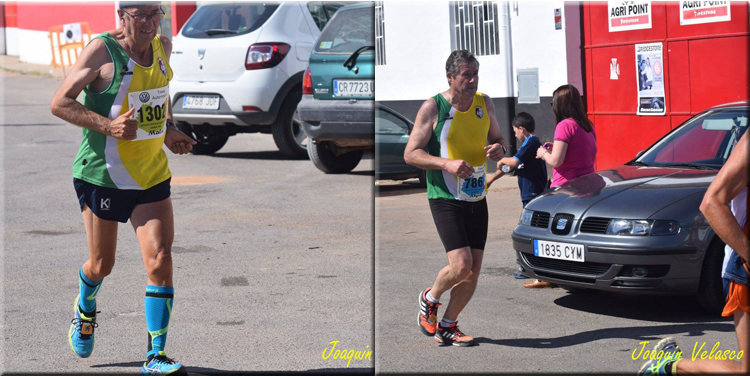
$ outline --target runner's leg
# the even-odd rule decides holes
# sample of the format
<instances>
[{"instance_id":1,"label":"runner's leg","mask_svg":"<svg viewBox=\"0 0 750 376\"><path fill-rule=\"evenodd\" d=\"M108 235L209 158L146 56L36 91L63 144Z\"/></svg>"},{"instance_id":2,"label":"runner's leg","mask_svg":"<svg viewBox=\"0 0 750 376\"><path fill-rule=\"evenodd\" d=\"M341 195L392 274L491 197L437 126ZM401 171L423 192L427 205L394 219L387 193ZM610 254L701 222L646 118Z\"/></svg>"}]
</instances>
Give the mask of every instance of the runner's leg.
<instances>
[{"instance_id":1,"label":"runner's leg","mask_svg":"<svg viewBox=\"0 0 750 376\"><path fill-rule=\"evenodd\" d=\"M734 320L739 348L743 353L741 363L733 360L702 359L698 358L694 361L691 361L690 349L682 349L685 358L677 363L677 371L679 375L688 374L701 374L717 372L750 375L750 354L747 353L750 351L750 316L739 308L734 314Z\"/></svg>"},{"instance_id":2,"label":"runner's leg","mask_svg":"<svg viewBox=\"0 0 750 376\"><path fill-rule=\"evenodd\" d=\"M439 299L444 292L450 289L455 285L465 279L471 272L473 263L471 250L468 246L452 250L447 253L449 264L443 268L439 272L430 292L435 299Z\"/></svg>"},{"instance_id":3,"label":"runner's leg","mask_svg":"<svg viewBox=\"0 0 750 376\"><path fill-rule=\"evenodd\" d=\"M68 334L69 344L76 355L84 358L90 356L93 350L95 341L94 336L95 329L98 325L96 321L96 297L104 277L110 273L114 264L118 225L116 221L105 220L96 216L84 202L82 206L82 212L89 250L89 258L78 271L79 294L76 298L74 306L74 316Z\"/></svg>"},{"instance_id":4,"label":"runner's leg","mask_svg":"<svg viewBox=\"0 0 750 376\"><path fill-rule=\"evenodd\" d=\"M458 316L468 303L472 297L477 285L483 258L483 250L477 249L471 249L472 261L470 272L465 277L452 287L450 300L443 316L446 319L456 321Z\"/></svg>"},{"instance_id":5,"label":"runner's leg","mask_svg":"<svg viewBox=\"0 0 750 376\"><path fill-rule=\"evenodd\" d=\"M89 249L89 259L83 264L82 270L85 276L92 281L98 282L111 273L113 267L115 263L115 258L118 228L118 222L102 219L96 216L85 203L82 213Z\"/></svg>"},{"instance_id":6,"label":"runner's leg","mask_svg":"<svg viewBox=\"0 0 750 376\"><path fill-rule=\"evenodd\" d=\"M148 285L146 289L145 305L147 325L149 333L149 350L148 355L159 355L159 352L164 351L171 313L173 305L172 268L171 248L174 236L173 213L171 197L161 201L138 205L134 209L131 218L131 222L138 238L144 263L148 277Z\"/></svg>"}]
</instances>

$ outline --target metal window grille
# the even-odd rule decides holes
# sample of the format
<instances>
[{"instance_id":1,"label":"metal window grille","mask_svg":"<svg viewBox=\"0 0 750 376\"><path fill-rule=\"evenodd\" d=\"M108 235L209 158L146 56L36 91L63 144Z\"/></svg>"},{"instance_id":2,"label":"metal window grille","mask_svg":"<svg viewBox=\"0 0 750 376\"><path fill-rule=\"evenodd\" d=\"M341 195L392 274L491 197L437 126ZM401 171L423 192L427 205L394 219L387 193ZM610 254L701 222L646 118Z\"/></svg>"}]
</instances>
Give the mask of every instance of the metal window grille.
<instances>
[{"instance_id":1,"label":"metal window grille","mask_svg":"<svg viewBox=\"0 0 750 376\"><path fill-rule=\"evenodd\" d=\"M499 42L498 19L499 15L498 10L498 6L496 1L456 1L452 3L454 19L452 21L455 31L454 49L467 50L478 56L493 55L497 55L500 53Z\"/></svg>"},{"instance_id":2,"label":"metal window grille","mask_svg":"<svg viewBox=\"0 0 750 376\"><path fill-rule=\"evenodd\" d=\"M384 37L385 23L383 7L383 1L375 1L375 47L376 65L386 65L386 60L385 39Z\"/></svg>"}]
</instances>

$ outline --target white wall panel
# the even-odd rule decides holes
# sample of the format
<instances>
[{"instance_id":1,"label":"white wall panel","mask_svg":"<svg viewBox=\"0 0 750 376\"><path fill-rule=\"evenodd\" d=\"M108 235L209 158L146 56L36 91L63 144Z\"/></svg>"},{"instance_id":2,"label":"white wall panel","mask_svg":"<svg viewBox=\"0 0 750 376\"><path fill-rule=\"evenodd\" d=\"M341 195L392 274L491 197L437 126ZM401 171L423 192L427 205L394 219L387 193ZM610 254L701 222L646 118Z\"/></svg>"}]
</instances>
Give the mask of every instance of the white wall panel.
<instances>
[{"instance_id":1,"label":"white wall panel","mask_svg":"<svg viewBox=\"0 0 750 376\"><path fill-rule=\"evenodd\" d=\"M536 2L521 1L511 3L511 29L514 72L513 77L517 77L517 69L539 68L539 92L541 97L549 97L556 88L567 83L567 73L564 7L564 1L544 1ZM554 20L554 8L561 8L563 29L556 30ZM518 90L516 86L514 95L518 96Z\"/></svg>"}]
</instances>

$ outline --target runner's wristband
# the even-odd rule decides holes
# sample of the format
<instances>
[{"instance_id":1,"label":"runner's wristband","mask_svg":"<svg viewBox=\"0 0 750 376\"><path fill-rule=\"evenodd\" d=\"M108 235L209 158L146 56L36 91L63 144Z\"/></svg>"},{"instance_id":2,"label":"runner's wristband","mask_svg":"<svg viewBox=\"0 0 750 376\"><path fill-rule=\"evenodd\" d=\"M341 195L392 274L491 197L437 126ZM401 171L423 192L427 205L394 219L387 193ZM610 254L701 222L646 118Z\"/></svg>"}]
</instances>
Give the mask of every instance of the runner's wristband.
<instances>
[{"instance_id":1,"label":"runner's wristband","mask_svg":"<svg viewBox=\"0 0 750 376\"><path fill-rule=\"evenodd\" d=\"M176 126L174 122L170 120L168 120L166 121L166 125L167 127L171 127L175 128Z\"/></svg>"}]
</instances>

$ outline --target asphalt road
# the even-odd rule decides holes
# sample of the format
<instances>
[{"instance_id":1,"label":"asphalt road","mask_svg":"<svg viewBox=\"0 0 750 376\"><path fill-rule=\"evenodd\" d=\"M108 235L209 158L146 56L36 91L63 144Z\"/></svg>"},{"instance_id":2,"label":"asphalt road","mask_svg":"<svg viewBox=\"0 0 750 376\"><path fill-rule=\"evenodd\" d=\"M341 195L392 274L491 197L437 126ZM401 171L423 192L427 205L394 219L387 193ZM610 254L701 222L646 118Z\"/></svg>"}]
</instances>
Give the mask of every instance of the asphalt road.
<instances>
[{"instance_id":1,"label":"asphalt road","mask_svg":"<svg viewBox=\"0 0 750 376\"><path fill-rule=\"evenodd\" d=\"M321 357L331 341L340 341L336 349L373 350L372 283L372 215L373 159L371 155L350 174L324 175L307 160L287 160L277 151L270 135L246 134L233 137L216 156L170 155L176 234L173 250L175 270L175 303L167 344L168 355L184 363L192 374L221 373L227 371L320 371L347 370L346 360ZM98 297L99 316L95 351L89 359L78 359L69 348L67 336L78 286L77 274L88 253L83 224L72 183L71 166L81 138L80 129L50 115L49 103L60 82L49 78L1 74L3 91L1 124L4 192L3 239L4 332L2 372L137 373L146 356L147 336L143 308L146 277L135 235L130 224L119 225L117 261L113 273L105 279ZM372 372L373 361L352 359L348 371Z\"/></svg>"},{"instance_id":2,"label":"asphalt road","mask_svg":"<svg viewBox=\"0 0 750 376\"><path fill-rule=\"evenodd\" d=\"M641 341L650 341L647 351L662 337L674 336L688 358L697 342L707 352L718 342L721 350L739 350L732 320L713 317L704 313L692 297L645 297L596 292L571 294L561 288L528 289L521 286L525 280L514 279L511 274L516 268L511 236L522 209L515 177L503 177L491 187L488 197L490 216L489 233L478 287L471 301L459 317L460 329L478 341L479 346L465 348L442 346L420 332L417 322L419 292L433 283L438 271L448 263L430 213L425 191L411 182L400 184L384 181L375 199L376 243L375 263L376 307L375 343L378 350L375 366L378 373L402 373L407 372L440 373L502 372L511 373L530 372L579 374L584 373L636 373L644 360L633 360L633 350L642 348ZM445 293L440 301L444 304L449 301L450 293ZM438 317L442 318L445 305L439 309Z\"/></svg>"}]
</instances>

